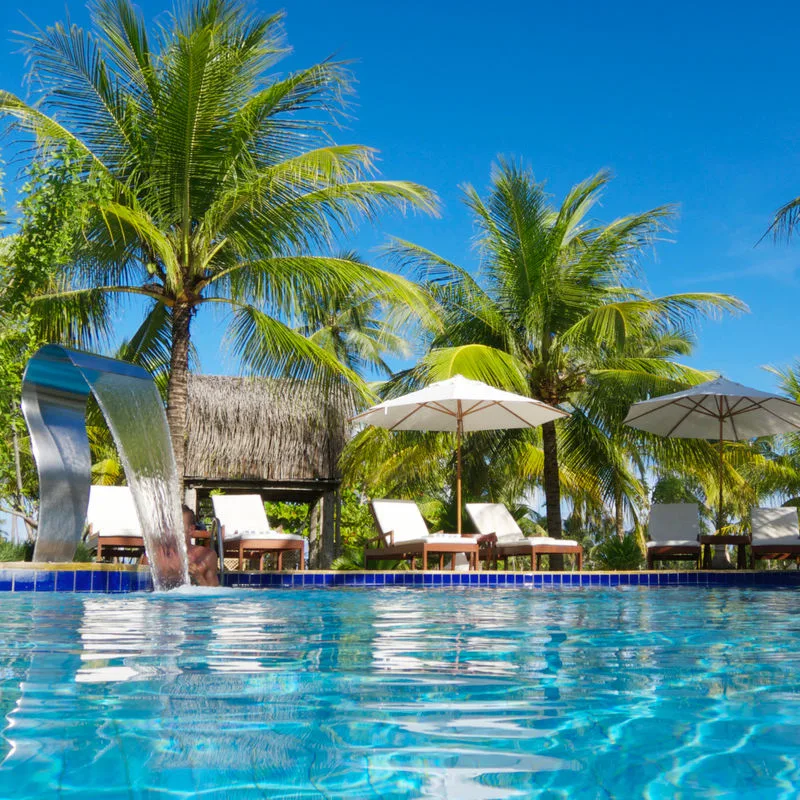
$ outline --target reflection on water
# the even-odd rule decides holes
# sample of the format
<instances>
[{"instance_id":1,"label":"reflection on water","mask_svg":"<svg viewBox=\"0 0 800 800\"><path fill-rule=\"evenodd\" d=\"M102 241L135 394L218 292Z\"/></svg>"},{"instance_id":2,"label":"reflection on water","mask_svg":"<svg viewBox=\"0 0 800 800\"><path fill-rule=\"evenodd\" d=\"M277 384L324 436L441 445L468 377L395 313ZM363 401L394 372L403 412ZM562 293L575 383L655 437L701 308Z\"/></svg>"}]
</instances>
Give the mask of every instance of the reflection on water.
<instances>
[{"instance_id":1,"label":"reflection on water","mask_svg":"<svg viewBox=\"0 0 800 800\"><path fill-rule=\"evenodd\" d=\"M6 719L0 773L0 797L289 797L408 798L604 797L796 797L800 773L795 755L800 744L800 683L795 666L800 645L793 621L796 593L701 589L584 591L335 590L116 597L11 596L4 599L5 623L0 631L0 706Z\"/></svg>"}]
</instances>

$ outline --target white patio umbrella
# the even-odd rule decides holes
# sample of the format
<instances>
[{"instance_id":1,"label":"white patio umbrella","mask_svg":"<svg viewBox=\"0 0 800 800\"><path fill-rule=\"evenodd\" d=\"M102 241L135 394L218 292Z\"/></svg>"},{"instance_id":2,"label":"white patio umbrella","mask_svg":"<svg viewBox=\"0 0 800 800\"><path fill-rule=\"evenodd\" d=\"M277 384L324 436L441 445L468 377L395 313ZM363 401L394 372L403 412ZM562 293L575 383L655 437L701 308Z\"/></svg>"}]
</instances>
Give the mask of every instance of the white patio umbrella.
<instances>
[{"instance_id":1,"label":"white patio umbrella","mask_svg":"<svg viewBox=\"0 0 800 800\"><path fill-rule=\"evenodd\" d=\"M624 421L630 426L666 437L712 439L719 440L719 504L717 518L717 531L722 528L722 512L723 440L737 441L800 430L800 405L784 397L755 389L721 378L694 386L687 390L642 401L632 405Z\"/></svg>"},{"instance_id":2,"label":"white patio umbrella","mask_svg":"<svg viewBox=\"0 0 800 800\"><path fill-rule=\"evenodd\" d=\"M569 416L567 412L531 398L500 390L481 382L457 375L450 379L432 384L425 388L374 406L352 420L391 430L443 431L457 433L457 532L461 534L461 440L464 432L488 430L531 428L552 420Z\"/></svg>"}]
</instances>

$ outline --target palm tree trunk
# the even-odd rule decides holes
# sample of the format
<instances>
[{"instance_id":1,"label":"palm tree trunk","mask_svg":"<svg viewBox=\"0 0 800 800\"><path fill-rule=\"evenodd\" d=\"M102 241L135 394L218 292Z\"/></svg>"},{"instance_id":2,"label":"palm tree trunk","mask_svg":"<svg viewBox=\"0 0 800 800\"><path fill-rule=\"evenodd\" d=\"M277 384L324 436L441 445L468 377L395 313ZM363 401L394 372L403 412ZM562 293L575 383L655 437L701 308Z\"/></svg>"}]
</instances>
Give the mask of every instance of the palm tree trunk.
<instances>
[{"instance_id":1,"label":"palm tree trunk","mask_svg":"<svg viewBox=\"0 0 800 800\"><path fill-rule=\"evenodd\" d=\"M172 444L177 466L179 481L182 485L184 475L185 449L185 435L187 414L190 336L190 323L193 309L191 305L184 303L176 303L172 310L172 332L170 370L168 386L167 416Z\"/></svg>"},{"instance_id":2,"label":"palm tree trunk","mask_svg":"<svg viewBox=\"0 0 800 800\"><path fill-rule=\"evenodd\" d=\"M625 533L624 530L624 518L623 495L621 486L617 483L614 488L615 520L615 526L617 535L620 541L624 540Z\"/></svg>"},{"instance_id":3,"label":"palm tree trunk","mask_svg":"<svg viewBox=\"0 0 800 800\"><path fill-rule=\"evenodd\" d=\"M24 492L21 465L20 449L18 435L16 428L12 419L12 443L14 460L16 487L15 503L18 510L23 511L23 502ZM17 519L17 515L12 515L12 541L16 541ZM25 524L26 536L26 540L30 542L33 538L33 530L26 520ZM18 414L19 410L16 404L12 403L12 413Z\"/></svg>"},{"instance_id":4,"label":"palm tree trunk","mask_svg":"<svg viewBox=\"0 0 800 800\"><path fill-rule=\"evenodd\" d=\"M562 538L562 523L560 503L560 489L556 432L555 423L551 421L543 424L542 429L544 460L544 468L543 472L548 536L555 538ZM554 554L549 557L551 569L563 569L563 556Z\"/></svg>"}]
</instances>

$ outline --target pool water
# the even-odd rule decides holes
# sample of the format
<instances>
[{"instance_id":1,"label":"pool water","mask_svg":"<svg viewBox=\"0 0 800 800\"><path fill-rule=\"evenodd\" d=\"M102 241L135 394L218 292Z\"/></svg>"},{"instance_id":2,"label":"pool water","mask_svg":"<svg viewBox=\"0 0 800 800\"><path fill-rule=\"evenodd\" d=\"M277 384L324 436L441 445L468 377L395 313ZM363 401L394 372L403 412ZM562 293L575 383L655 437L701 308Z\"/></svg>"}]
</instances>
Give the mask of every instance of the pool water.
<instances>
[{"instance_id":1,"label":"pool water","mask_svg":"<svg viewBox=\"0 0 800 800\"><path fill-rule=\"evenodd\" d=\"M196 592L187 596L4 595L0 603L0 703L4 740L0 740L0 798L451 798L458 800L501 798L796 798L800 793L800 593L793 590L666 587L659 589L365 589Z\"/></svg>"}]
</instances>

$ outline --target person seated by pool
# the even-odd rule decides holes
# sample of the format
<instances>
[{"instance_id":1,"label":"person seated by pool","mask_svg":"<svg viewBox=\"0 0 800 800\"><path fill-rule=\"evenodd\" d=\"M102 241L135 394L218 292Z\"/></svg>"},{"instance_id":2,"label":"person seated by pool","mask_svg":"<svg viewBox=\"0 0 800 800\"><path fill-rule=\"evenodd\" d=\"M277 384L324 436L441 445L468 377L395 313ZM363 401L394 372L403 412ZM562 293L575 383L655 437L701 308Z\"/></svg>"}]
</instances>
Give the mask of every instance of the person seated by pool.
<instances>
[{"instance_id":1,"label":"person seated by pool","mask_svg":"<svg viewBox=\"0 0 800 800\"><path fill-rule=\"evenodd\" d=\"M195 530L199 530L194 512L186 505L182 506L184 530L186 540L189 574L193 584L204 586L218 586L218 561L216 552L209 547L192 544L192 535Z\"/></svg>"}]
</instances>

